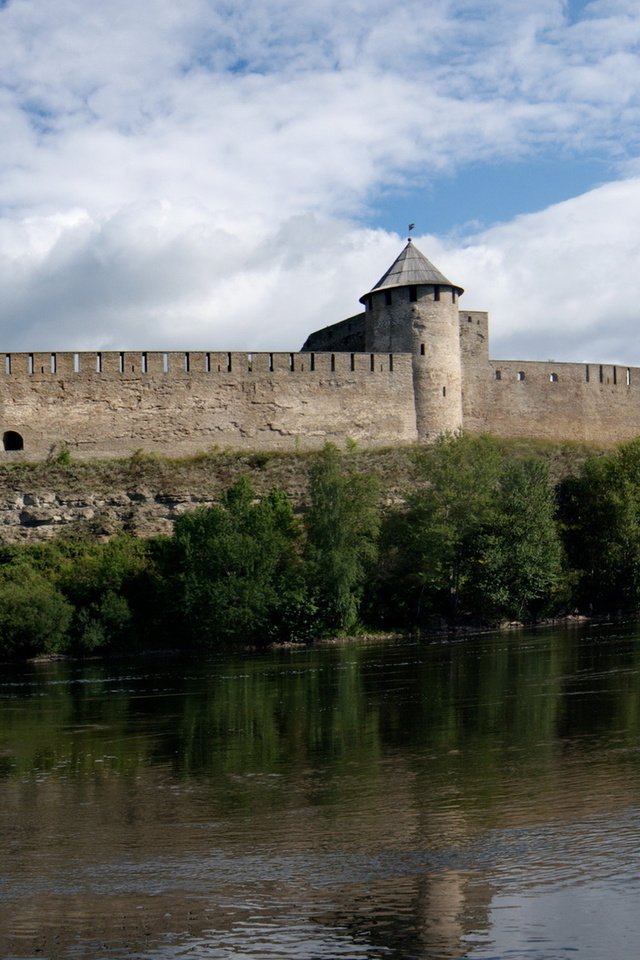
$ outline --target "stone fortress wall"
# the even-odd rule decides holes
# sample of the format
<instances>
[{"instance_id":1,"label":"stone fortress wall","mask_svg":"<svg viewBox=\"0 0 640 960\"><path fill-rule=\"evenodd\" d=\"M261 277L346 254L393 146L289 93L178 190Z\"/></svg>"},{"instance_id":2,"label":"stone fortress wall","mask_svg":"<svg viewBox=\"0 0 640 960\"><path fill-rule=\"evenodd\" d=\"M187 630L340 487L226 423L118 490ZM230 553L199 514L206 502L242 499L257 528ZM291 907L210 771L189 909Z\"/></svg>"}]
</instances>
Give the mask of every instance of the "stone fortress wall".
<instances>
[{"instance_id":1,"label":"stone fortress wall","mask_svg":"<svg viewBox=\"0 0 640 960\"><path fill-rule=\"evenodd\" d=\"M605 445L632 439L640 434L640 367L548 361L490 360L488 350L488 314L461 310L459 315L463 381L463 428L471 433L486 432L499 437L527 437L558 441L578 440Z\"/></svg>"},{"instance_id":2,"label":"stone fortress wall","mask_svg":"<svg viewBox=\"0 0 640 960\"><path fill-rule=\"evenodd\" d=\"M6 458L44 460L66 446L74 458L123 457L140 450L174 456L191 455L210 448L290 450L320 447L329 439L342 443L348 437L363 446L380 446L416 440L410 357L354 353L263 353L151 352L55 353L17 353L0 355L0 429Z\"/></svg>"},{"instance_id":3,"label":"stone fortress wall","mask_svg":"<svg viewBox=\"0 0 640 960\"><path fill-rule=\"evenodd\" d=\"M66 447L74 458L124 457L142 451L182 457L213 448L244 450L304 450L350 439L367 448L430 440L445 431L485 432L504 437L536 437L557 441L581 440L606 445L640 435L640 368L594 364L489 360L487 313L458 309L462 289L448 280L409 242L390 269L370 292L362 297L364 312L310 334L300 353L183 352L0 353L0 433L5 461L47 459Z\"/></svg>"},{"instance_id":4,"label":"stone fortress wall","mask_svg":"<svg viewBox=\"0 0 640 960\"><path fill-rule=\"evenodd\" d=\"M640 434L640 368L610 365L520 361L492 361L482 368L468 368L463 379L463 426L469 433L487 432L499 437L528 437L559 441L579 440L605 445L632 439Z\"/></svg>"}]
</instances>

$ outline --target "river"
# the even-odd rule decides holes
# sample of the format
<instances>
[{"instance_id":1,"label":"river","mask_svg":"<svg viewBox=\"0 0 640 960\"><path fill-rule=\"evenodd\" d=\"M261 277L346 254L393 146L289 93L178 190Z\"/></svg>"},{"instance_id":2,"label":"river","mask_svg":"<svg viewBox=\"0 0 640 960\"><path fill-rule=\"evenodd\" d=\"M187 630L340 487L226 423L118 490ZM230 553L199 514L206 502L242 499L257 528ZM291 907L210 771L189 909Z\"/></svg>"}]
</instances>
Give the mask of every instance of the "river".
<instances>
[{"instance_id":1,"label":"river","mask_svg":"<svg viewBox=\"0 0 640 960\"><path fill-rule=\"evenodd\" d=\"M0 671L0 957L5 958L100 958L278 960L493 958L624 960L640 953L640 627L626 624L483 635L454 642L366 642L255 654L6 666Z\"/></svg>"}]
</instances>

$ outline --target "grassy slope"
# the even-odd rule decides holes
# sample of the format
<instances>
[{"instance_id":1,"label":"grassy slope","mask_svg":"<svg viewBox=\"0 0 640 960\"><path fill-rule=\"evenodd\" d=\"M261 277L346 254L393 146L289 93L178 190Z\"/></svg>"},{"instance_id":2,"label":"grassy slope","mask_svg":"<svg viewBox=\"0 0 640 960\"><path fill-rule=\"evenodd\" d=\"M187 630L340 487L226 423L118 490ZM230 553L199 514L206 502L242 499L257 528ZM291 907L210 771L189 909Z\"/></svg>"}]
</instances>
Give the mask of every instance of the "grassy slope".
<instances>
[{"instance_id":1,"label":"grassy slope","mask_svg":"<svg viewBox=\"0 0 640 960\"><path fill-rule=\"evenodd\" d=\"M24 463L8 464L0 467L0 510L18 496L29 494L36 497L47 491L54 491L57 497L69 502L80 503L89 495L107 500L125 494L135 502L137 493L142 499L164 502L205 502L217 499L222 491L242 475L249 475L259 496L276 486L284 489L296 507L302 506L306 500L308 469L316 453L245 453L214 451L187 458L175 459L138 454L121 460ZM401 446L375 450L345 450L345 459L356 469L373 473L379 479L384 501L391 503L400 501L417 483L414 466L416 446ZM500 441L504 451L515 456L538 456L547 461L552 478L556 481L577 470L587 457L604 451L600 448L580 443L554 443L526 440Z\"/></svg>"}]
</instances>

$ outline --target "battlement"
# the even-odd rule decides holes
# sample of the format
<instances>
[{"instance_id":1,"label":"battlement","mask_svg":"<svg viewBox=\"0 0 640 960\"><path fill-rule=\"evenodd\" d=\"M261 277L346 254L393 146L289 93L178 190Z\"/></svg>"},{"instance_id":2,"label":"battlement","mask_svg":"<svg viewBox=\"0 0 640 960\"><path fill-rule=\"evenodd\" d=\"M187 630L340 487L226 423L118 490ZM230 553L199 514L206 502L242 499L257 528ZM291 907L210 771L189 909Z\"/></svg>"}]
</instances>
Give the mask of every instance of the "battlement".
<instances>
[{"instance_id":1,"label":"battlement","mask_svg":"<svg viewBox=\"0 0 640 960\"><path fill-rule=\"evenodd\" d=\"M281 374L314 373L319 376L359 372L394 372L394 363L402 362L402 354L382 354L357 352L249 352L164 351L98 351L94 352L68 352L6 353L0 356L0 378L62 378L81 379L139 377L185 378L221 374L238 376L271 376Z\"/></svg>"}]
</instances>

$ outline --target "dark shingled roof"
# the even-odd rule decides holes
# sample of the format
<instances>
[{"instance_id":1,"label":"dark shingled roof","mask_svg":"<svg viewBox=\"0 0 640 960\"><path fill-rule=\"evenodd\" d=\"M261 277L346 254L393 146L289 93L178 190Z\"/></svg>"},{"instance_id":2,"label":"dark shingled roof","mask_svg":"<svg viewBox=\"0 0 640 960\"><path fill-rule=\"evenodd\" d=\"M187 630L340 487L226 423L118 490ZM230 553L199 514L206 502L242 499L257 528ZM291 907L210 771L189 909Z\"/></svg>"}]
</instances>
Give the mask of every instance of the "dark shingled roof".
<instances>
[{"instance_id":1,"label":"dark shingled roof","mask_svg":"<svg viewBox=\"0 0 640 960\"><path fill-rule=\"evenodd\" d=\"M448 280L413 244L410 238L405 247L392 265L373 288L359 300L363 303L368 295L379 290L410 285L426 284L431 285L442 285L452 287L460 294L464 292L462 288Z\"/></svg>"}]
</instances>

